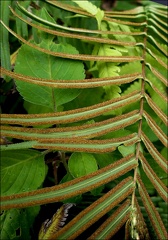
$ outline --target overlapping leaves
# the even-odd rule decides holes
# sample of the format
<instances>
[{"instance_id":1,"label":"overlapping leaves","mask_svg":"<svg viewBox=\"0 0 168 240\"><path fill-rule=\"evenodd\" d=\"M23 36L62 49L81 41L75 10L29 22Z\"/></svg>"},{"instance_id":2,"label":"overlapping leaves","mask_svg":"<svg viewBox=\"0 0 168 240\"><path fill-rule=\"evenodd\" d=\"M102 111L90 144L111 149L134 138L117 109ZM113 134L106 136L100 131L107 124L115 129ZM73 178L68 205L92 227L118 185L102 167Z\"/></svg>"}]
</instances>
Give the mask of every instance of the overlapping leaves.
<instances>
[{"instance_id":1,"label":"overlapping leaves","mask_svg":"<svg viewBox=\"0 0 168 240\"><path fill-rule=\"evenodd\" d=\"M160 5L148 5L124 12L109 12L99 15L99 11L95 12L96 8L89 4L91 10L85 11L87 6L74 6L57 2L47 1L53 9L57 7L73 13L93 19L97 18L99 30L72 28L56 24L47 16L45 20L38 15L28 11L18 3L19 10L34 20L33 24L12 10L15 16L39 31L45 39L40 43L26 40L11 30L3 23L8 30L24 43L17 58L14 73L2 68L2 73L15 78L17 87L24 99L31 103L48 107L49 114L18 115L2 114L2 134L7 137L26 140L27 142L3 146L1 150L6 150L6 156L10 149L30 148L82 152L89 152L91 159L95 159L91 153L121 152L124 158L95 172L51 188L41 189L33 192L21 193L11 196L2 197L2 208L7 209L15 207L23 207L57 201L61 201L91 190L123 175L124 180L119 182L113 189L82 212L64 228L52 235L60 239L76 237L103 215L131 196L132 202L126 202L114 212L114 218L107 220L104 232L102 227L93 236L105 237L109 236L109 232L115 233L114 228L120 227L128 220L135 231L128 230L133 237L138 237L140 233L139 229L140 225L134 224L138 219L138 215L134 214L134 208L138 206L135 197L135 183L138 182L138 188L144 206L151 220L156 236L161 239L166 238L166 231L162 221L146 190L149 185L156 189L159 195L166 201L167 191L165 181L160 179L160 173L167 172L165 155L157 148L158 144L162 151L168 145L165 132L166 126L166 87L167 83L166 78L167 67L166 62L166 8ZM88 88L94 88L93 92L96 96L97 89L101 88L104 98L97 104L87 106L81 97ZM81 46L86 46L86 40L90 47L85 55L74 49L73 39L84 40ZM83 80L83 66L79 60L84 60L94 78ZM66 44L55 43L50 35L65 37ZM46 125L60 124L59 126L48 128L29 128L35 126ZM125 173L131 175L129 171L134 169L134 178L126 178ZM34 61L41 64L40 72L34 65ZM76 109L69 110L71 100ZM24 55L28 64L22 64ZM156 163L152 166L149 156ZM160 171L156 173L156 165ZM33 97L30 89L34 90ZM83 87L83 94L79 93ZM68 111L61 111L64 107ZM140 223L144 221L142 215ZM90 118L93 122L87 123ZM34 57L29 60L29 55ZM86 34L91 32L92 36ZM75 173L74 178L79 175ZM87 61L91 61L89 66ZM76 126L71 126L73 122Z\"/></svg>"}]
</instances>

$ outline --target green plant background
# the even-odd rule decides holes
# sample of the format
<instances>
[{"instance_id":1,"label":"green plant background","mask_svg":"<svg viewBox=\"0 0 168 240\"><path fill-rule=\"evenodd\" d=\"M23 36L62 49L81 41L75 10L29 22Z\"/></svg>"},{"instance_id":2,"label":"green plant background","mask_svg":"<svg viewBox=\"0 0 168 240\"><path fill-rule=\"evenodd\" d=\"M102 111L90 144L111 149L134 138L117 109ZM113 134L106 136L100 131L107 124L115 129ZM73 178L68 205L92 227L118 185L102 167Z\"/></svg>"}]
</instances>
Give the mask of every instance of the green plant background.
<instances>
[{"instance_id":1,"label":"green plant background","mask_svg":"<svg viewBox=\"0 0 168 240\"><path fill-rule=\"evenodd\" d=\"M167 128L166 124L167 104L166 88L167 82L167 45L166 33L167 7L148 1L140 3L128 0L126 5L117 1L114 9L107 11L100 10L101 1L76 1L54 2L47 0L45 1L20 1L16 3L12 1L1 1L1 50L2 56L1 63L3 76L1 106L2 104L1 133L1 190L2 200L1 223L1 239L36 239L41 226L43 234L38 239L77 239L82 237L86 239L139 239L166 239L167 217ZM60 203L75 203L72 208L67 210L65 204L61 207ZM42 224L47 218L51 218L51 224ZM66 220L66 225L58 230L58 226ZM55 215L57 206L61 209ZM91 236L89 228L93 231ZM50 215L45 212L50 211Z\"/></svg>"}]
</instances>

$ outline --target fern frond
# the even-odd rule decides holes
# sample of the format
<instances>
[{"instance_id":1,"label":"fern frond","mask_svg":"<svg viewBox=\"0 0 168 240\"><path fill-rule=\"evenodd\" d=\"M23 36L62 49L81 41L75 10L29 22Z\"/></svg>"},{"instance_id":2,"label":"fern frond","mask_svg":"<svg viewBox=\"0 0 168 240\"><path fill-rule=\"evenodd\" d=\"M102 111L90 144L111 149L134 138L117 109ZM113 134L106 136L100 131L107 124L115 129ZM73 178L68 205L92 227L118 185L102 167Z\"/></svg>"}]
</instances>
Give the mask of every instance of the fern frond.
<instances>
[{"instance_id":1,"label":"fern frond","mask_svg":"<svg viewBox=\"0 0 168 240\"><path fill-rule=\"evenodd\" d=\"M26 8L29 4L20 3L14 4L18 10L10 7L11 13L16 19L20 26L29 26L32 30L31 41L19 30L15 31L9 27L8 21L2 16L1 24L3 36L2 41L4 48L4 57L9 50L5 42L8 38L7 31L20 41L24 45L19 49L14 68L14 72L10 70L9 62L3 57L1 71L3 75L14 79L17 89L26 101L39 107L43 106L53 110L49 113L35 114L1 114L1 131L3 136L24 141L17 143L9 143L0 147L5 157L10 151L30 148L39 149L38 153L44 155L48 153L57 151L62 153L61 160L70 177L71 169L66 161L73 152L85 152L85 156L92 153L98 153L96 171L80 177L71 176L71 180L57 185L23 193L18 190L13 194L6 192L1 199L1 209L23 208L71 199L89 191L96 191L98 187L104 186L99 190L103 193L61 229L55 231L53 221L61 220L64 207L48 222L42 225L40 238L65 239L75 239L98 220L106 214L110 215L104 223L94 232L89 235L87 239L98 238L111 238L124 224L126 228L125 233L127 239L150 239L152 235L142 211L145 207L157 239L167 239L167 232L158 210L152 201L148 184L153 188L162 199L164 204L167 200L167 188L164 180L160 180L160 173L167 173L167 162L163 153L167 146L166 128L167 124L167 95L166 91L167 83L167 8L158 4L144 2L142 6L126 11L102 11L91 2L85 1L81 3L72 0L67 3L56 1L45 0L43 4L39 3L37 12ZM41 72L35 68L28 56L36 56L35 60L40 59ZM72 62L82 64L80 76L72 77L79 69L71 66ZM59 13L63 12L69 14L69 18L59 19L55 14L54 10ZM90 99L82 99L85 93L91 89L93 90ZM92 100L100 91L101 95L96 102ZM50 99L47 103L45 92L50 92ZM69 96L68 100L59 102L58 94L63 99ZM10 175L11 186L15 186L15 182ZM33 96L26 90L34 89ZM21 61L25 55L27 64ZM108 157L107 163L99 163ZM66 59L68 65L61 66ZM46 58L49 63L48 70L46 66ZM72 91L77 91L75 95L71 97ZM85 78L84 69L89 77ZM57 24L61 20L66 24ZM45 100L43 104L38 96ZM93 20L93 27L88 26ZM142 203L138 201L139 193ZM160 172L155 169L155 163ZM7 163L3 163L3 167L6 167ZM58 75L65 70L65 73ZM51 18L51 8L53 13Z\"/></svg>"}]
</instances>

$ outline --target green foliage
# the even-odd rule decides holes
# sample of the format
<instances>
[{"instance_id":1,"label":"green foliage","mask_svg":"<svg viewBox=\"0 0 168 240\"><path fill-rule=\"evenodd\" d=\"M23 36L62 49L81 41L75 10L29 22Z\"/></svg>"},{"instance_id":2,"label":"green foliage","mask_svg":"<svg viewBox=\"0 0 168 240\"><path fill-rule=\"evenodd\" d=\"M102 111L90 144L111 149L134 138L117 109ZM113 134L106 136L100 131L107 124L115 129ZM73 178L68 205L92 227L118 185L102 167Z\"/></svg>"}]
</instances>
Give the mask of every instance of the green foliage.
<instances>
[{"instance_id":1,"label":"green foliage","mask_svg":"<svg viewBox=\"0 0 168 240\"><path fill-rule=\"evenodd\" d=\"M23 45L19 51L16 62L15 71L16 72L21 74L25 74L29 76L41 78L51 79L51 80L56 78L61 79L69 80L84 79L84 70L82 62L73 61L73 62L67 59L56 59L52 56L48 56L44 53L42 53L29 47L30 46ZM27 83L20 81L16 81L16 85L18 90L24 99L29 102L37 105L41 105L50 108L51 113L57 111L57 107L70 101L77 97L80 93L80 89L52 89L48 87L42 86L37 86L33 84ZM68 45L56 44L52 42L44 40L39 45L40 47L44 47L53 51L58 52L67 52L73 54L78 53L72 46ZM23 65L20 64L25 61L26 70ZM78 69L78 71L74 70Z\"/></svg>"},{"instance_id":2,"label":"green foliage","mask_svg":"<svg viewBox=\"0 0 168 240\"><path fill-rule=\"evenodd\" d=\"M98 170L97 164L95 159L92 154L86 153L73 153L69 159L68 163L68 167L70 172L73 177L79 177L84 176L97 170Z\"/></svg>"},{"instance_id":3,"label":"green foliage","mask_svg":"<svg viewBox=\"0 0 168 240\"><path fill-rule=\"evenodd\" d=\"M6 151L1 153L1 184L2 184L1 188L1 192L4 196L7 195L11 195L17 193L34 190L41 186L45 178L46 174L46 167L44 161L44 155L43 155L39 152L34 150L28 149L29 150L24 150Z\"/></svg>"},{"instance_id":4,"label":"green foliage","mask_svg":"<svg viewBox=\"0 0 168 240\"><path fill-rule=\"evenodd\" d=\"M35 206L37 207L32 207L24 209L11 209L7 211L3 211L1 214L1 220L0 218L1 226L1 239L22 239L26 240L31 239L30 230L31 227L32 229L32 224L35 218L39 212L40 208L39 206Z\"/></svg>"},{"instance_id":5,"label":"green foliage","mask_svg":"<svg viewBox=\"0 0 168 240\"><path fill-rule=\"evenodd\" d=\"M2 106L1 127L1 178L1 208L1 239L32 239L37 238L39 229L33 226L36 217L40 216L39 210L43 211L43 205L58 202L66 203L56 212L52 211L53 217L45 216L45 222L41 226L39 239L75 239L79 237L86 239L116 239L116 232L121 230L125 226L125 239L167 239L166 229L167 207L167 139L166 135L167 119L167 97L166 93L167 81L167 67L166 30L167 22L166 7L145 0L140 7L131 9L134 5L131 0L122 6L117 2L116 9L120 11L106 12L100 9L101 1L46 1L28 1L16 3L5 1L0 5L8 11L2 13L1 27L2 59L2 73L4 77L3 90ZM7 109L5 105L9 90L15 86L22 103L23 110L15 103L15 108ZM73 218L63 227L68 216L69 202L76 204ZM101 224L89 234L86 229L99 220ZM9 47L12 38L10 32L13 36L13 40L17 45L10 54ZM10 15L8 8L8 4L12 6ZM30 234L30 230L35 233L36 237ZM11 66L15 67L13 72Z\"/></svg>"}]
</instances>

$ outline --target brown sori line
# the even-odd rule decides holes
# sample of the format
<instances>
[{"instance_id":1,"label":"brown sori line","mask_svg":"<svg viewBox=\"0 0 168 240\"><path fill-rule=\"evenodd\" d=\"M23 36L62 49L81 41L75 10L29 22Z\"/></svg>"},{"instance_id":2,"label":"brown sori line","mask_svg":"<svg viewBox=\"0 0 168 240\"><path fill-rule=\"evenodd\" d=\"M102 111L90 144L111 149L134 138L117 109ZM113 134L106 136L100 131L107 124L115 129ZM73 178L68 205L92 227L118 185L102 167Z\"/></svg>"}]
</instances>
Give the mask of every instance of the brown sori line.
<instances>
[{"instance_id":1,"label":"brown sori line","mask_svg":"<svg viewBox=\"0 0 168 240\"><path fill-rule=\"evenodd\" d=\"M51 1L46 1L49 3L54 5L55 7L55 5L66 10L71 11L75 13L78 13L89 16L89 17L93 17L92 15L85 11L81 11L81 9L77 7L68 6L70 5L68 4L63 4L59 2L54 2L54 3ZM139 26L147 24L145 23L147 22L137 23L121 21L117 20L113 18L113 19L106 17L106 11L105 13L105 17L103 17L103 20L107 20L107 21L111 20L111 21L113 20L115 22L119 22L123 24L127 24L129 23L129 25Z\"/></svg>"},{"instance_id":2,"label":"brown sori line","mask_svg":"<svg viewBox=\"0 0 168 240\"><path fill-rule=\"evenodd\" d=\"M116 79L109 81L103 81L91 82L91 80L88 84L84 79L83 82L69 82L65 83L60 82L56 82L53 80L48 81L44 80L43 81L35 80L31 79L33 78L26 78L22 79L18 78L17 80L19 80L30 83L35 84L40 86L44 86L54 88L61 88L67 89L71 88L76 89L80 89L93 88L106 86L113 85L119 85L133 82L135 80L138 78L141 78L141 75L136 75L138 76L134 77Z\"/></svg>"},{"instance_id":3,"label":"brown sori line","mask_svg":"<svg viewBox=\"0 0 168 240\"><path fill-rule=\"evenodd\" d=\"M106 144L110 143L121 142L129 140L131 141L131 139L136 137L137 140L137 134L135 133L131 133L133 134L130 134L126 136L116 138L101 140L93 140L81 138L66 138L54 139L54 143L60 143L60 140L62 143L66 143L85 144L89 143L92 144ZM45 138L43 139L39 139L40 143L48 143L48 142Z\"/></svg>"},{"instance_id":4,"label":"brown sori line","mask_svg":"<svg viewBox=\"0 0 168 240\"><path fill-rule=\"evenodd\" d=\"M121 228L126 222L127 220L128 222L129 216L130 215L128 212L120 222L118 226L117 224L117 228L116 226L115 230L111 231L109 234L108 236L107 234L107 239L109 239L115 235Z\"/></svg>"},{"instance_id":5,"label":"brown sori line","mask_svg":"<svg viewBox=\"0 0 168 240\"><path fill-rule=\"evenodd\" d=\"M92 17L94 16L89 13L76 6L72 6L68 4L63 3L59 1L46 0L46 2L54 6L56 6L62 9L67 10L72 12L77 13L88 16Z\"/></svg>"},{"instance_id":6,"label":"brown sori line","mask_svg":"<svg viewBox=\"0 0 168 240\"><path fill-rule=\"evenodd\" d=\"M99 131L99 126L95 126L97 127L97 132L92 133L88 134L84 134L83 136L75 136L79 134L75 132L72 133L72 137L75 138L81 137L82 138L86 138L84 139L99 137L113 131L118 131L116 130L122 129L128 126L132 125L138 121L139 119L140 121L140 116L136 116L138 117L130 121L124 122L126 123L119 124L116 126L109 127L106 129ZM54 142L54 136L53 138L51 137L48 142ZM76 130L78 130L77 128ZM89 128L88 129L89 131Z\"/></svg>"},{"instance_id":7,"label":"brown sori line","mask_svg":"<svg viewBox=\"0 0 168 240\"><path fill-rule=\"evenodd\" d=\"M167 120L167 116L166 115L153 101L148 95L148 94L145 93L145 97L149 105L158 116L158 117L162 118L161 119L164 123L166 126L168 124Z\"/></svg>"},{"instance_id":8,"label":"brown sori line","mask_svg":"<svg viewBox=\"0 0 168 240\"><path fill-rule=\"evenodd\" d=\"M90 124L84 125L77 127L54 128L52 129L43 129L29 128L19 127L1 126L1 130L3 135L10 137L22 139L27 140L31 139L32 140L38 140L41 142L54 143L56 138L57 139L72 138L76 139L80 138L87 139L95 137L99 137L112 131L114 131L118 130L127 126L129 126L135 123L141 118L138 113L137 117L124 123L113 126L103 130L99 130L99 126L109 123L112 121L114 122L113 118L109 120L105 122L100 122L96 124ZM83 130L92 128L92 127L96 128L97 126L97 132L83 134L83 136L78 136L79 132L77 131L82 131ZM56 133L61 133L66 131L68 135L61 138L62 137L54 136L50 136L47 134ZM30 135L25 136L20 132L27 133ZM41 134L41 136L31 136L34 134ZM119 120L125 117L120 118L122 117L120 115ZM74 131L70 133L67 132L70 131Z\"/></svg>"},{"instance_id":9,"label":"brown sori line","mask_svg":"<svg viewBox=\"0 0 168 240\"><path fill-rule=\"evenodd\" d=\"M21 118L31 119L34 118L39 118L56 117L68 115L78 113L83 113L84 116L85 114L85 112L107 106L107 107L106 111L99 110L100 114L92 115L89 116L97 116L103 113L104 112L111 110L111 106L110 105L108 109L108 105L119 102L119 103L123 101L124 100L128 99L128 104L131 103L132 103L132 96L133 98L133 102L138 100L142 97L139 91L135 91L131 93L121 97L110 100L91 106L78 109L61 112L56 113L52 113L34 114L1 114L1 120L3 120L3 118L18 118L18 120ZM120 107L125 105L121 103ZM57 121L55 120L56 122L54 123L57 123ZM69 122L68 120L67 122ZM118 106L117 107L118 109Z\"/></svg>"},{"instance_id":10,"label":"brown sori line","mask_svg":"<svg viewBox=\"0 0 168 240\"><path fill-rule=\"evenodd\" d=\"M55 234L53 235L53 239L55 239L65 232L70 228L74 225L73 224L77 222L86 214L98 204L102 203L104 200L108 198L112 195L119 189L124 185L128 183L128 182L132 180L132 177L127 177L129 178L125 179L121 182L115 187L92 204L88 207L85 209L69 222L65 227ZM130 189L119 198L117 199L111 204L98 214L97 214L96 218L90 220L89 222L70 237L69 236L68 240L72 240L76 238L78 236L85 230L101 217L109 211L115 206L122 201L128 196L131 194L134 188L135 187L131 187Z\"/></svg>"},{"instance_id":11,"label":"brown sori line","mask_svg":"<svg viewBox=\"0 0 168 240\"><path fill-rule=\"evenodd\" d=\"M148 49L145 50L148 52L149 52L149 54L153 56L164 68L168 69L168 65L164 62L152 52Z\"/></svg>"},{"instance_id":12,"label":"brown sori line","mask_svg":"<svg viewBox=\"0 0 168 240\"><path fill-rule=\"evenodd\" d=\"M65 146L65 144L69 144L66 142L65 141L61 147L59 143L45 143L41 143L33 145L33 148L42 149L58 150L69 151L74 151L78 152L84 151L92 153L104 153L113 151L117 148L114 146L104 146L103 148L99 148L99 144L100 145L105 144L112 143L113 139L107 139L111 141L105 142L102 141L104 140L87 140L87 142L86 143L85 139L81 139L80 142L75 142L74 147L72 146ZM126 140L124 140L128 142L124 143L125 146L129 146L134 144L140 141L136 135L133 136L132 139ZM90 146L91 147L82 146L82 143L83 144L89 144ZM97 144L98 146L96 147L92 147L92 144ZM76 147L77 143L81 145L80 147ZM71 139L66 139L66 141L71 141ZM74 144L74 140L72 140L73 142ZM62 141L62 139L59 140ZM73 143L68 143L71 144ZM120 140L119 138L118 140ZM95 141L97 142L94 142Z\"/></svg>"},{"instance_id":13,"label":"brown sori line","mask_svg":"<svg viewBox=\"0 0 168 240\"><path fill-rule=\"evenodd\" d=\"M160 237L160 231L159 233L158 227L155 222L155 220L154 220L152 215L149 209L147 202L149 202L150 206L151 207L153 212L154 212L155 216L157 219L160 225L161 229L161 230L163 233L165 237L164 239L168 239L167 233L163 223L161 219L159 214L150 198L146 189L138 173L137 176L137 177L139 185L138 189L144 205L149 217L155 231L156 232L159 239L163 239L161 235Z\"/></svg>"},{"instance_id":14,"label":"brown sori line","mask_svg":"<svg viewBox=\"0 0 168 240\"><path fill-rule=\"evenodd\" d=\"M116 174L109 178L99 182L98 183L91 186L87 186L81 190L75 191L75 193L68 194L64 194L63 196L50 198L38 201L31 202L31 206L34 205L39 205L50 203L64 201L62 200L68 199L75 196L80 195L84 193L92 190L113 180L116 179L126 173L127 173L134 168L135 168L136 164L135 164L126 168L122 171L121 172ZM30 205L30 203L25 203L27 204L21 204L17 205L14 204L12 208L15 207L19 208L22 207L29 207ZM133 189L133 187L131 191L130 195L132 193ZM69 183L70 185L70 182Z\"/></svg>"},{"instance_id":15,"label":"brown sori line","mask_svg":"<svg viewBox=\"0 0 168 240\"><path fill-rule=\"evenodd\" d=\"M167 188L159 178L153 170L148 163L146 159L141 152L139 153L140 159L142 162L143 169L147 176L153 184L155 187L155 188L159 194L165 202L168 202L168 197L167 199L168 193L168 189ZM165 196L160 189L160 187L166 192L167 192L167 193ZM160 186L158 187L158 185L156 184L156 180ZM154 177L151 177L151 173L152 175Z\"/></svg>"},{"instance_id":16,"label":"brown sori line","mask_svg":"<svg viewBox=\"0 0 168 240\"><path fill-rule=\"evenodd\" d=\"M168 85L167 79L154 68L152 67L150 67L152 72L153 72L155 76L157 76L167 87Z\"/></svg>"},{"instance_id":17,"label":"brown sori line","mask_svg":"<svg viewBox=\"0 0 168 240\"><path fill-rule=\"evenodd\" d=\"M79 195L91 190L95 188L95 187L99 187L99 186L107 183L110 181L119 177L136 167L136 164L134 164L127 168L123 171L120 173L113 176L108 179L101 181L97 184L90 186L92 187L87 187L87 186L81 190L76 191L73 193L69 194L65 194L62 196L57 197L53 197L45 198L41 200L37 200L29 202L24 203L24 199L23 198L23 203L18 203L20 204L15 203L11 203L10 205L1 206L1 210L6 210L14 208L24 208L32 206L40 205L45 204L62 201L66 199L68 199L77 195ZM3 198L10 199L14 196L14 198L18 198L20 196L21 199L22 197L22 194L14 194L16 195L1 197L1 201L5 201L5 199ZM76 181L70 181L69 184L74 184L77 182L77 179L75 179ZM52 191L48 188L46 188L47 192L51 192ZM29 193L26 193L27 195L23 197L29 196ZM39 193L35 194L38 195L38 194ZM36 192L38 191L37 189ZM55 191L57 190L52 190ZM42 190L41 188L40 190ZM46 192L45 190L44 192ZM30 193L32 193L31 191Z\"/></svg>"},{"instance_id":18,"label":"brown sori line","mask_svg":"<svg viewBox=\"0 0 168 240\"><path fill-rule=\"evenodd\" d=\"M155 147L153 144L147 137L142 130L141 135L142 140L146 147L149 152L153 158L164 171L167 172L167 162L166 160ZM158 160L160 157L161 161ZM155 155L155 154L158 156L157 158Z\"/></svg>"},{"instance_id":19,"label":"brown sori line","mask_svg":"<svg viewBox=\"0 0 168 240\"><path fill-rule=\"evenodd\" d=\"M137 15L135 14L139 13L139 9L135 8L128 10L124 10L121 14L121 11L112 11L114 10L110 11L112 10L108 11L105 11L105 15L107 15L111 13L111 14L115 13L116 14L120 14L118 15L122 14L124 16L126 14L133 15Z\"/></svg>"},{"instance_id":20,"label":"brown sori line","mask_svg":"<svg viewBox=\"0 0 168 240\"><path fill-rule=\"evenodd\" d=\"M144 109L143 113L143 117L144 116L149 126L153 131L159 139L163 144L166 148L167 146L167 137L166 135L156 123L146 111Z\"/></svg>"},{"instance_id":21,"label":"brown sori line","mask_svg":"<svg viewBox=\"0 0 168 240\"><path fill-rule=\"evenodd\" d=\"M133 116L137 115L137 117L136 119L126 123L125 124L124 126L129 125L139 120L141 117L138 113L140 112L137 110L135 110L128 113L122 115L98 122L83 125L71 127L57 127L44 129L34 128L17 127L11 126L2 126L1 130L7 130L19 132L20 131L30 133L38 133L43 134L61 132L65 132L78 130L89 129L89 128L102 126L108 124L112 122L116 122L119 120L125 119L131 116ZM114 128L115 130L115 127L111 127L110 130ZM120 125L119 126L120 128Z\"/></svg>"},{"instance_id":22,"label":"brown sori line","mask_svg":"<svg viewBox=\"0 0 168 240\"><path fill-rule=\"evenodd\" d=\"M11 12L17 17L21 20L28 24L29 25L45 32L49 33L53 35L66 37L69 38L82 39L95 42L98 42L112 44L120 43L120 41L113 40L109 39L106 39L98 37L90 37L85 35L85 36L79 34L62 32L60 31L53 30L43 27L39 25L37 25L23 18L19 15L11 8L10 7ZM128 32L123 32L119 31L117 32L109 31L94 30L91 32L97 34L98 33L103 34L107 34L114 35L112 34L123 35L130 35L134 36L138 35L142 35L145 33L143 32L138 33ZM130 45L128 46L132 46L136 44L133 42L128 42L126 43ZM79 29L80 31L83 30L83 32L87 33L87 29ZM72 30L71 28L70 30ZM92 31L88 31L90 32ZM124 42L123 43L124 45Z\"/></svg>"},{"instance_id":23,"label":"brown sori line","mask_svg":"<svg viewBox=\"0 0 168 240\"><path fill-rule=\"evenodd\" d=\"M8 27L1 21L3 25L8 31L22 42L26 44L34 49L36 49L41 52L57 57L70 59L75 60L91 61L95 61L112 62L132 62L138 60L140 61L143 60L141 57L135 56L122 56L118 57L110 56L99 56L95 55L79 54L70 54L58 52L54 52L38 46L34 44L27 41L19 35L17 34ZM122 44L123 46L123 43Z\"/></svg>"},{"instance_id":24,"label":"brown sori line","mask_svg":"<svg viewBox=\"0 0 168 240\"><path fill-rule=\"evenodd\" d=\"M70 185L72 185L79 182L93 177L104 172L108 171L108 170L116 167L123 164L123 163L128 161L135 156L133 155L135 154L129 154L129 155L121 159L116 162L109 165L105 167L100 169L97 171L87 175L73 180L69 182L64 183L60 185L54 186L32 191L27 193L25 192L26 193L17 194L10 196L10 199L20 198L28 196L39 195L37 194L45 193L58 190L63 188L63 187L65 188ZM1 197L1 200L5 200L9 199L9 196L5 196Z\"/></svg>"},{"instance_id":25,"label":"brown sori line","mask_svg":"<svg viewBox=\"0 0 168 240\"><path fill-rule=\"evenodd\" d=\"M150 84L151 88L163 99L161 100L164 100L167 104L168 100L167 96L160 91L149 79L144 79Z\"/></svg>"},{"instance_id":26,"label":"brown sori line","mask_svg":"<svg viewBox=\"0 0 168 240\"><path fill-rule=\"evenodd\" d=\"M33 148L38 149L46 150L44 149L53 150L60 150L68 152L79 152L96 153L105 153L112 152L116 150L116 147L108 147L101 149L97 147L98 148L94 148L78 147L72 147L56 146L47 145L42 145L43 144L39 145L34 145Z\"/></svg>"},{"instance_id":27,"label":"brown sori line","mask_svg":"<svg viewBox=\"0 0 168 240\"><path fill-rule=\"evenodd\" d=\"M15 129L13 128L11 129L5 126L2 126L2 132L5 136L6 137L11 137L24 140L38 140L40 144L41 143L47 143L45 144L54 143L52 144L57 143L67 143L74 144L72 143L87 144L85 143L94 144L106 144L114 142L130 140L128 144L130 145L131 143L131 137L134 144L136 133L130 134L126 136L118 138L115 138L103 140L91 140L87 138L83 137L77 137L73 136L69 137L65 136L65 137L46 138L44 133L41 137L36 136L32 136L36 134L34 133L29 132L31 133L30 134L26 136L22 135L21 131L24 131L24 129ZM16 133L5 132L5 130L11 131L20 130L20 132L19 133L15 132ZM28 130L24 132L28 132L29 134ZM137 141L137 138L136 139Z\"/></svg>"},{"instance_id":28,"label":"brown sori line","mask_svg":"<svg viewBox=\"0 0 168 240\"><path fill-rule=\"evenodd\" d=\"M56 87L59 88L84 88L97 87L111 84L112 83L104 83L107 81L111 80L113 84L120 83L125 83L130 82L136 79L137 78L142 78L141 73L136 72L136 73L122 75L122 76L109 77L103 78L81 79L83 80L63 80L51 79L39 78L25 75L18 73L12 72L9 70L5 69L2 67L0 67L1 71L5 74L18 80L23 80L23 81L27 80L29 82L31 81L32 83L38 81L39 84L42 84L39 82L46 82L43 84L52 83L50 84L55 83ZM86 84L88 83L89 85ZM97 85L94 84L96 83Z\"/></svg>"},{"instance_id":29,"label":"brown sori line","mask_svg":"<svg viewBox=\"0 0 168 240\"><path fill-rule=\"evenodd\" d=\"M96 238L104 229L104 228L112 222L114 218L118 217L119 214L123 212L122 211L130 205L130 200L128 199L119 207L118 208L102 225L86 240L91 240L96 239ZM131 213L127 213L122 220L116 229L111 232L110 233L107 237L106 235L106 239L110 239L123 225L128 219L130 214Z\"/></svg>"}]
</instances>

